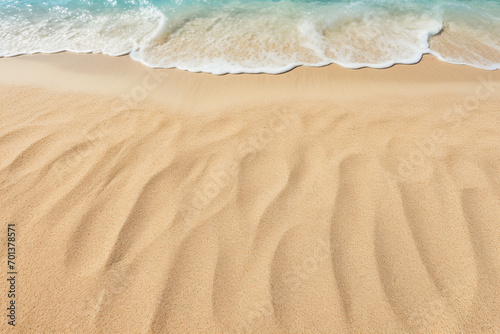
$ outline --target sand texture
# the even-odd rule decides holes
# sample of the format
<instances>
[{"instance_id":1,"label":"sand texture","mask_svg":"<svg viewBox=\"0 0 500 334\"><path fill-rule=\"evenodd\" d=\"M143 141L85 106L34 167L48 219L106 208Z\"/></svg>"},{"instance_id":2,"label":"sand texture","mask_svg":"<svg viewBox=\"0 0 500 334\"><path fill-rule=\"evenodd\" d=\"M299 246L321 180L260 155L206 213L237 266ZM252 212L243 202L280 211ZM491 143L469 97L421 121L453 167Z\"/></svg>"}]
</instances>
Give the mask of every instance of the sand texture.
<instances>
[{"instance_id":1,"label":"sand texture","mask_svg":"<svg viewBox=\"0 0 500 334\"><path fill-rule=\"evenodd\" d=\"M6 268L6 225L15 221L17 228L18 304L16 329L9 328L5 316L0 324L1 333L500 333L500 72L447 64L429 56L416 65L400 65L387 69L299 68L281 75L213 75L172 70L153 70L124 57L60 54L0 59L0 178L1 268ZM2 278L2 301L8 285Z\"/></svg>"}]
</instances>

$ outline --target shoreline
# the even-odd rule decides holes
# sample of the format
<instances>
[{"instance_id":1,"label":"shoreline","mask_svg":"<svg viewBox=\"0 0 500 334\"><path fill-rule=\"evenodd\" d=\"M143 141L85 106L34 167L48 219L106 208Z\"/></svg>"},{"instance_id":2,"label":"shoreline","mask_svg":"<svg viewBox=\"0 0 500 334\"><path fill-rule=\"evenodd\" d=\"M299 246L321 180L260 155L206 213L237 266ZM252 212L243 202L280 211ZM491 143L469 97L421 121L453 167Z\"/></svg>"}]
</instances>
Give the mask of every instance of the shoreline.
<instances>
[{"instance_id":1,"label":"shoreline","mask_svg":"<svg viewBox=\"0 0 500 334\"><path fill-rule=\"evenodd\" d=\"M115 57L98 54L78 54L63 52L56 54L39 54L0 59L0 70L3 74L0 82L6 84L42 86L59 90L114 95L127 92L131 99L140 102L150 99L156 103L165 104L175 109L198 109L216 108L221 105L225 108L237 104L251 105L255 100L269 103L291 99L324 100L335 100L352 99L384 93L391 90L394 95L408 95L407 87L399 87L398 83L405 85L419 85L417 91L425 94L448 89L439 84L447 83L459 92L471 91L470 82L484 75L496 81L500 78L499 70L483 70L465 65L454 65L443 62L431 55L425 55L418 64L400 64L384 69L363 68L359 69L348 69L334 64L321 67L312 67L302 66L281 74L229 74L221 76L205 73L196 73L175 69L153 69L133 60L128 56ZM192 92L193 88L198 90L194 93L199 101L195 106L185 92ZM218 93L217 104L208 92L213 93L216 89ZM44 79L51 76L51 80Z\"/></svg>"}]
</instances>

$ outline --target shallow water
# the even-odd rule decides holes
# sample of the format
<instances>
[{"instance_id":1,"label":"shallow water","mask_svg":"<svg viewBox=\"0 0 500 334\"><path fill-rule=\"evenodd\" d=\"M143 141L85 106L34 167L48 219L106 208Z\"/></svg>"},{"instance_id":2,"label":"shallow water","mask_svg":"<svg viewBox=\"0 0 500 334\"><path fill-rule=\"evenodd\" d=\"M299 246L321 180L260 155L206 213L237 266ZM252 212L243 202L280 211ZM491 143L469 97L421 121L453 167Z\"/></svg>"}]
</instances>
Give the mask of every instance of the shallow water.
<instances>
[{"instance_id":1,"label":"shallow water","mask_svg":"<svg viewBox=\"0 0 500 334\"><path fill-rule=\"evenodd\" d=\"M412 1L381 0L341 1L286 1L178 0L46 0L0 0L0 57L39 52L51 53L66 50L78 52L97 52L113 55L131 54L133 58L153 67L176 67L182 69L215 73L279 73L300 65L318 66L334 63L350 68L369 67L383 68L398 63L417 63L423 54L430 53L450 63L466 64L486 69L500 69L500 1L466 1L462 0Z\"/></svg>"}]
</instances>

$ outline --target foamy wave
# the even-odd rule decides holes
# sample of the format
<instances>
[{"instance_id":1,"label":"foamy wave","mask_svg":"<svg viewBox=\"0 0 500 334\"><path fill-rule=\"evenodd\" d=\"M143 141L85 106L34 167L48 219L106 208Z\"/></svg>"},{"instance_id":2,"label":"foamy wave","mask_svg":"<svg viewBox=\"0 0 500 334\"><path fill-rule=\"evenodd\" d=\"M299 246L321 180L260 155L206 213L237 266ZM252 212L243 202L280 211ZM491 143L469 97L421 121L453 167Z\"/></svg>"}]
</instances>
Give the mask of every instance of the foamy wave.
<instances>
[{"instance_id":1,"label":"foamy wave","mask_svg":"<svg viewBox=\"0 0 500 334\"><path fill-rule=\"evenodd\" d=\"M483 4L466 15L461 14L462 7L449 4L424 5L413 2L396 5L389 0L374 2L319 2L315 3L290 1L270 2L245 2L217 1L210 4L195 1L171 3L162 7L153 6L148 0L109 2L105 9L97 10L94 3L86 7L68 7L52 5L44 7L29 6L20 11L16 1L5 1L0 3L0 13L6 19L0 20L0 57L39 52L51 53L60 51L91 52L119 55L130 53L131 57L151 67L178 68L196 72L224 73L281 73L299 65L318 66L334 63L350 68L370 67L383 68L399 63L414 63L419 61L423 54L431 53L448 62L467 64L488 69L500 69L500 30L498 6L491 8ZM483 25L470 24L478 19Z\"/></svg>"}]
</instances>

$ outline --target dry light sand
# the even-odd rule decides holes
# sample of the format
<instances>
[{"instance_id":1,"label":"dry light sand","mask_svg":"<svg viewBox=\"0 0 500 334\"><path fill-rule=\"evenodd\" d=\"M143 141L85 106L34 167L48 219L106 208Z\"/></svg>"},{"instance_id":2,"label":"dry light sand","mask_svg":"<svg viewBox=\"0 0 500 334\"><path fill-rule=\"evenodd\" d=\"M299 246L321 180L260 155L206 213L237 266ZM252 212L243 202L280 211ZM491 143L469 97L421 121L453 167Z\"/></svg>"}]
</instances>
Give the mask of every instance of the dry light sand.
<instances>
[{"instance_id":1,"label":"dry light sand","mask_svg":"<svg viewBox=\"0 0 500 334\"><path fill-rule=\"evenodd\" d=\"M174 70L153 70L126 58L63 53L0 59L0 150L1 308L7 308L7 223L17 224L17 267L16 328L7 325L6 311L2 311L1 333L500 333L500 73L447 64L428 55L417 65L400 65L387 69L299 68L281 75L236 75L218 76Z\"/></svg>"}]
</instances>

